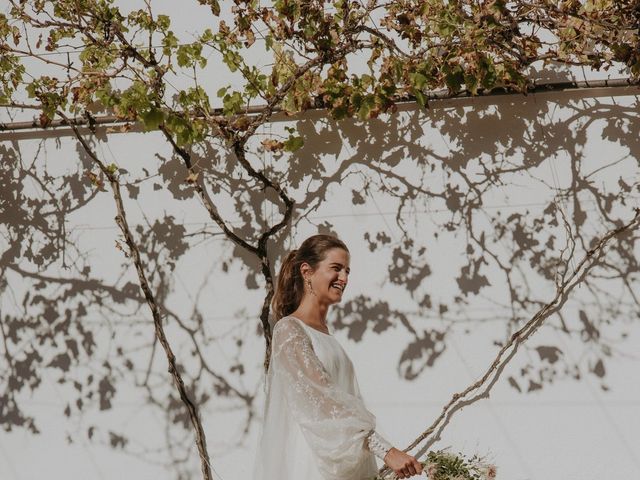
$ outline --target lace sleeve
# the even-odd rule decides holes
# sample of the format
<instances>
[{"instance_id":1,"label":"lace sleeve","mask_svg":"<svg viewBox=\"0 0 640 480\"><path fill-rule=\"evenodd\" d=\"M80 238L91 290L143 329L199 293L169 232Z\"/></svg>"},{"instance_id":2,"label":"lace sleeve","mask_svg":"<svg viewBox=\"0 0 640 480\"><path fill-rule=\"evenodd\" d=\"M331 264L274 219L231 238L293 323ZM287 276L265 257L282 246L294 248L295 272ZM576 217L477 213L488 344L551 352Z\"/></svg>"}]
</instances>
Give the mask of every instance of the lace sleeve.
<instances>
[{"instance_id":1,"label":"lace sleeve","mask_svg":"<svg viewBox=\"0 0 640 480\"><path fill-rule=\"evenodd\" d=\"M383 460L388 452L392 447L390 443L374 430L372 430L367 437L367 447L374 455Z\"/></svg>"},{"instance_id":2,"label":"lace sleeve","mask_svg":"<svg viewBox=\"0 0 640 480\"><path fill-rule=\"evenodd\" d=\"M273 346L271 364L272 383L281 385L291 414L300 426L303 434L318 461L318 466L326 477L338 479L351 478L358 468L362 459L362 450L366 448L382 459L391 446L375 432L375 416L366 409L362 399L339 388L334 384L315 353L310 339L302 326L294 319L285 317L277 323L273 333Z\"/></svg>"}]
</instances>

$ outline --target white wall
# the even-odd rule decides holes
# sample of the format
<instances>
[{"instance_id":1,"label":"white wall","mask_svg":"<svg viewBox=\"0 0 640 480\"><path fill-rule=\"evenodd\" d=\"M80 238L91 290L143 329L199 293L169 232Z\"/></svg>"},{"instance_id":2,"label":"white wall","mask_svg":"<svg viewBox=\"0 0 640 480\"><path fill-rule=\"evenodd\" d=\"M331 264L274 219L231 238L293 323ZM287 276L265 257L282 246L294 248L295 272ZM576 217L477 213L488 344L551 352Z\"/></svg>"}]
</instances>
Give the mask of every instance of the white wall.
<instances>
[{"instance_id":1,"label":"white wall","mask_svg":"<svg viewBox=\"0 0 640 480\"><path fill-rule=\"evenodd\" d=\"M513 329L536 311L536 303L510 306L508 281L496 258L507 268L518 294L532 302L550 301L554 288L536 267L559 253L566 239L562 225L554 226L543 212L553 201L555 188L570 189L574 180L576 194L557 202L577 229L576 205L584 213L574 266L592 239L600 236L618 220L629 221L638 202L638 95L628 89L443 101L422 113L409 106L394 116L363 123L348 121L336 124L319 112L295 120L309 140L293 158L277 158L254 149L253 164L268 166L284 178L298 205L291 227L272 245L274 258L320 229L339 233L352 251L352 275L345 299L353 311L333 311L334 334L352 357L367 404L378 418L379 428L396 446L404 447L434 420L453 393L473 382L483 373ZM34 435L17 426L0 436L0 478L178 478L197 478L199 468L190 430L178 427L167 418L167 395L172 389L162 353L153 349L153 329L147 307L133 298L118 302L114 293L137 281L129 261L113 244L118 238L113 199L107 190L65 216L68 271L59 258L41 273L47 277L38 291L35 264L25 259L30 235L39 239L34 251L48 243L40 233L12 238L12 222L29 224L19 212L37 212L25 202L3 209L3 241L6 247L20 243L23 252L10 261L3 257L4 286L0 299L4 328L17 331L6 347L14 366L31 351L41 352L42 360L33 363L40 385L16 390L19 408L34 418L40 434ZM591 283L575 290L561 312L569 333L563 331L559 316L553 316L506 368L490 396L457 413L436 446L490 454L504 479L635 477L640 469L638 339L637 271L627 275L628 287L612 276L613 269L599 266ZM249 475L262 403L261 376L263 341L258 330L263 281L228 240L223 239L198 200L174 198L183 175L168 147L156 133L111 134L95 145L99 156L126 169L125 182L140 181L137 199L127 190L126 207L140 240L151 230L166 249L155 248L149 271L165 271L165 277L151 280L164 306L177 315L167 317L166 329L189 383L196 382L213 466L223 480L246 479ZM47 187L58 198L69 189L88 196L92 189L78 160L77 142L68 135L40 138L39 134L2 137L3 158L16 151L30 168L19 169L11 159L3 176L3 194L22 183L25 197L42 201L38 207L55 232L55 213L68 207L48 202L46 189L35 181L46 169L54 179ZM213 195L224 214L246 236L259 229L260 218L278 220L278 205L237 178L240 171L222 152L216 165L210 152L202 159L210 177L234 190ZM459 224L461 211L450 203L457 184L464 195L470 190L462 175L471 182L485 179L481 163L491 169L501 163L504 168L523 167L482 191L482 207L473 209L470 225ZM243 433L248 411L239 400L216 395L212 374L200 370L187 329L178 327L177 319L196 330L194 337L209 367L224 375L237 390L256 395L248 431ZM96 348L90 356L83 348L67 369L45 366L61 352L70 351L64 339L80 337L76 325L93 332ZM606 256L611 265L637 268L638 245L613 243ZM462 266L482 256L479 273L488 283L475 293L461 293L482 283L458 284ZM116 390L110 409L100 410L100 389L86 379L110 377ZM509 215L522 214L523 230L543 241L555 235L553 248L528 242ZM478 238L482 231L495 258L475 247L466 256L471 226ZM163 230L169 216L190 235L205 226L209 234L184 237L178 230ZM443 344L418 343L426 331L445 332ZM558 360L542 360L538 347L558 347ZM110 431L129 440L124 448L110 448ZM277 121L265 126L264 134L275 135L288 123ZM389 239L371 251L364 235ZM68 326L57 332L67 308L74 314ZM75 400L93 389L96 393L78 409ZM12 364L0 363L4 389ZM96 281L88 291L68 279ZM51 303L56 317L49 324L43 310ZM360 339L355 326L350 322L362 322L367 327ZM34 178L15 179L18 172L37 172ZM611 212L598 209L611 194ZM239 363L245 367L243 376L228 370ZM33 317L34 324L19 326L16 319ZM445 347L426 367L428 354ZM236 201L249 206L242 219ZM149 389L141 387L150 364ZM542 387L527 393L530 379ZM511 259L522 243L524 256ZM73 378L82 384L81 393L71 383ZM187 451L186 464L174 464ZM419 375L407 380L408 367ZM405 268L399 251L412 263ZM37 292L45 298L30 304ZM625 193L619 179L633 189ZM149 392L161 405L151 405ZM586 338L596 328L598 338ZM70 403L69 419L62 414ZM522 393L509 384L510 376ZM91 441L86 433L95 425Z\"/></svg>"}]
</instances>

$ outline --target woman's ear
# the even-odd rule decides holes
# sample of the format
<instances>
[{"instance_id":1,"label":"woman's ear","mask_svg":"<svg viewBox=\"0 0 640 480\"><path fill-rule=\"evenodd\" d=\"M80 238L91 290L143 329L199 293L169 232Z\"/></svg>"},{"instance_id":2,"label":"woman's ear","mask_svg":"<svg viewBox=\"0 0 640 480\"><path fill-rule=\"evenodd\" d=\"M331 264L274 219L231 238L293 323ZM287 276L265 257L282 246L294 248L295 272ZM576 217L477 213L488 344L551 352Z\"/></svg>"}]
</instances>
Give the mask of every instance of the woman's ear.
<instances>
[{"instance_id":1,"label":"woman's ear","mask_svg":"<svg viewBox=\"0 0 640 480\"><path fill-rule=\"evenodd\" d=\"M300 272L304 281L305 280L307 276L313 273L311 266L308 263L304 262L300 265Z\"/></svg>"}]
</instances>

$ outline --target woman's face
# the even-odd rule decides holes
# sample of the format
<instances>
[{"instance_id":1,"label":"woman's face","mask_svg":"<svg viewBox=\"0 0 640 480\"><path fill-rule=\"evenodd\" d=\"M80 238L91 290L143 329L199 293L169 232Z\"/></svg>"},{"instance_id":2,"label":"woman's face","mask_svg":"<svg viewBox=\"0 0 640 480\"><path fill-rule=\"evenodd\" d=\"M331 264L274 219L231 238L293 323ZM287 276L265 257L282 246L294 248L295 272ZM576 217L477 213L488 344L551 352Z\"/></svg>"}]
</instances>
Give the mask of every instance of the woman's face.
<instances>
[{"instance_id":1,"label":"woman's face","mask_svg":"<svg viewBox=\"0 0 640 480\"><path fill-rule=\"evenodd\" d=\"M319 302L327 304L332 304L340 302L344 291L347 285L350 271L349 265L350 261L349 253L341 248L334 248L327 251L325 258L317 265L315 270L311 270L308 264L303 264L301 268L303 275L306 279L310 280L312 289ZM309 293L308 286L304 286L308 295Z\"/></svg>"}]
</instances>

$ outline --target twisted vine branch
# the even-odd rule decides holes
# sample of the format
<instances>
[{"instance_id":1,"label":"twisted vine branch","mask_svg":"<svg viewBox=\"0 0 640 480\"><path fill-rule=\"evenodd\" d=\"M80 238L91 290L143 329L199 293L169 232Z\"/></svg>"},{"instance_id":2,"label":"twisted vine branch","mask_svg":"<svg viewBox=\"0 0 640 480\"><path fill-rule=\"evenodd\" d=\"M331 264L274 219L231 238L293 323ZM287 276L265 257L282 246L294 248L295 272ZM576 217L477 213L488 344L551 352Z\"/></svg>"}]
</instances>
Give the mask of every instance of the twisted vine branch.
<instances>
[{"instance_id":1,"label":"twisted vine branch","mask_svg":"<svg viewBox=\"0 0 640 480\"><path fill-rule=\"evenodd\" d=\"M196 442L201 462L201 468L204 480L212 480L211 471L204 430L200 417L197 405L190 399L181 375L178 369L175 355L167 338L163 327L161 313L149 284L142 262L139 249L134 239L128 224L119 184L116 174L101 161L91 147L82 136L74 123L68 122L75 136L85 151L109 181L116 206L117 212L115 220L124 237L137 272L139 283L152 315L156 337L164 349L169 366L168 370L178 391L180 398L186 407L196 436ZM58 115L65 121L69 120L63 112L57 111Z\"/></svg>"},{"instance_id":2,"label":"twisted vine branch","mask_svg":"<svg viewBox=\"0 0 640 480\"><path fill-rule=\"evenodd\" d=\"M481 378L460 392L454 394L451 399L443 408L438 418L407 447L403 451L407 452L413 449L426 439L429 439L415 455L421 456L439 439L442 432L454 414L463 408L483 398L488 398L491 389L496 383L507 364L515 355L519 347L537 331L544 323L547 318L560 310L567 300L570 292L577 286L583 282L590 271L604 255L604 249L612 238L630 230L637 228L640 224L640 208L635 208L636 213L631 221L606 233L585 255L569 276L564 272L556 283L556 293L553 299L546 304L524 325L512 335L510 339L500 350L494 360ZM381 476L389 475L389 467L382 467L379 472Z\"/></svg>"}]
</instances>

